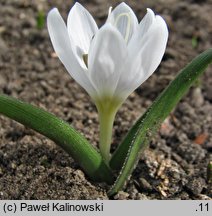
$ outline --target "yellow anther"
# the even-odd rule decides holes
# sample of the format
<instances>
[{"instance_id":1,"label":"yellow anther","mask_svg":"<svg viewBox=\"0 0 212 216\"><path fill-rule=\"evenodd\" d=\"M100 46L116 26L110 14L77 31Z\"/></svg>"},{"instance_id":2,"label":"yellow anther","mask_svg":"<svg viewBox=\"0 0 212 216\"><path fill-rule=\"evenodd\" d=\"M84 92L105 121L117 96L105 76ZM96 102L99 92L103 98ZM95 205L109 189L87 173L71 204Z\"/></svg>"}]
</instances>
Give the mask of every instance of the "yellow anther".
<instances>
[{"instance_id":1,"label":"yellow anther","mask_svg":"<svg viewBox=\"0 0 212 216\"><path fill-rule=\"evenodd\" d=\"M83 54L82 59L83 57L84 64L85 62L86 67L88 67L88 54Z\"/></svg>"},{"instance_id":2,"label":"yellow anther","mask_svg":"<svg viewBox=\"0 0 212 216\"><path fill-rule=\"evenodd\" d=\"M117 25L120 19L125 16L127 17L127 25L124 38L126 42L128 41L130 34L130 27L131 21L130 23L131 19L129 11L128 13L120 13L115 20L115 24L114 24L117 28Z\"/></svg>"}]
</instances>

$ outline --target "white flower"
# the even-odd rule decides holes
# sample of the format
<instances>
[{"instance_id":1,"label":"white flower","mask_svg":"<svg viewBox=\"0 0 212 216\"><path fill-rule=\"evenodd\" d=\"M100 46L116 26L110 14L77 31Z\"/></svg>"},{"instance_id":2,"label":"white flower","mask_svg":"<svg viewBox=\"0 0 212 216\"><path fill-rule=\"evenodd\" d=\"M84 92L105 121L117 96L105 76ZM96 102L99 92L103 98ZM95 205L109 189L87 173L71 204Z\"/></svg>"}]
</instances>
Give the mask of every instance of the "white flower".
<instances>
[{"instance_id":1,"label":"white flower","mask_svg":"<svg viewBox=\"0 0 212 216\"><path fill-rule=\"evenodd\" d=\"M163 18L155 14L151 9L147 9L147 13L139 24L134 12L124 3L119 4L113 11L110 7L108 18L106 22L99 30L91 14L81 4L76 3L71 9L69 13L66 26L56 7L50 11L47 18L48 29L53 46L58 56L72 77L87 91L94 101L100 114L100 141L101 139L101 119L109 113L113 116L111 118L112 124L116 112L118 108L128 96L150 76L156 69L160 63L165 51L168 37L168 33L167 26Z\"/></svg>"},{"instance_id":2,"label":"white flower","mask_svg":"<svg viewBox=\"0 0 212 216\"><path fill-rule=\"evenodd\" d=\"M106 23L99 30L91 14L80 4L76 3L70 10L66 26L61 16L56 8L52 9L48 14L47 23L49 32L53 46L58 56L70 74L89 94L93 99L97 98L101 98L106 95L123 100L139 86L153 73L160 63L166 47L168 35L168 30L165 22L160 16L156 16L151 9L147 9L147 14L139 24L134 12L124 3L119 4L109 15ZM85 63L86 54L88 57L87 63Z\"/></svg>"}]
</instances>

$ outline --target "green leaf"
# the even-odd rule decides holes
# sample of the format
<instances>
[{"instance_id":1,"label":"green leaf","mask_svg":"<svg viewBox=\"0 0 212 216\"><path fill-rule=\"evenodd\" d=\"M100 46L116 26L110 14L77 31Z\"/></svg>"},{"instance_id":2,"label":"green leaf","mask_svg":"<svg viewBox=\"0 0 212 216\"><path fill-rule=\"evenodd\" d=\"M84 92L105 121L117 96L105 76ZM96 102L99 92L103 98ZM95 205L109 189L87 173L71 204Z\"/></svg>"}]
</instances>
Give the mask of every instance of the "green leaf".
<instances>
[{"instance_id":1,"label":"green leaf","mask_svg":"<svg viewBox=\"0 0 212 216\"><path fill-rule=\"evenodd\" d=\"M192 47L195 49L196 47L197 49L198 43L198 38L195 36L193 36L191 40Z\"/></svg>"},{"instance_id":2,"label":"green leaf","mask_svg":"<svg viewBox=\"0 0 212 216\"><path fill-rule=\"evenodd\" d=\"M212 184L212 161L210 161L207 167L207 179L209 184Z\"/></svg>"},{"instance_id":3,"label":"green leaf","mask_svg":"<svg viewBox=\"0 0 212 216\"><path fill-rule=\"evenodd\" d=\"M43 11L39 11L37 17L37 28L40 29L44 28L45 24L45 13Z\"/></svg>"},{"instance_id":4,"label":"green leaf","mask_svg":"<svg viewBox=\"0 0 212 216\"><path fill-rule=\"evenodd\" d=\"M113 183L113 175L110 169L104 162L101 156L84 137L68 124L52 114L41 109L26 103L5 95L0 95L0 113L42 134L52 140L61 147L68 153L72 156L74 160L78 162L79 164L88 175L92 179L98 181L105 181L108 183Z\"/></svg>"},{"instance_id":5,"label":"green leaf","mask_svg":"<svg viewBox=\"0 0 212 216\"><path fill-rule=\"evenodd\" d=\"M115 194L120 190L121 190L127 180L132 172L139 154L142 151L147 147L151 136L156 130L162 122L169 114L179 101L185 94L194 81L201 75L206 68L212 61L212 49L209 49L198 56L178 74L178 75L167 87L152 104L142 117L140 117L133 127L130 130L125 138L121 144L114 153L111 159L110 165L113 169L120 170L120 173L115 183L107 194L111 195Z\"/></svg>"}]
</instances>

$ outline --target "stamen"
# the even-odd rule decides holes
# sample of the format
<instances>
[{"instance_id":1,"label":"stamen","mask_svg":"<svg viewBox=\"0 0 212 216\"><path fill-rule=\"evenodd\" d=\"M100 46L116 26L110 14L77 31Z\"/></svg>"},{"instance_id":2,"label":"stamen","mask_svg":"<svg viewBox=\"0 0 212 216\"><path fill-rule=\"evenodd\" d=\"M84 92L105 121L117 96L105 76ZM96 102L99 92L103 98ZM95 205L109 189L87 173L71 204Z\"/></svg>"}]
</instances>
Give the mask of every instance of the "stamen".
<instances>
[{"instance_id":1,"label":"stamen","mask_svg":"<svg viewBox=\"0 0 212 216\"><path fill-rule=\"evenodd\" d=\"M83 54L82 57L84 62L87 68L88 66L88 54Z\"/></svg>"},{"instance_id":2,"label":"stamen","mask_svg":"<svg viewBox=\"0 0 212 216\"><path fill-rule=\"evenodd\" d=\"M127 43L130 35L130 27L131 21L130 23L131 20L130 13L122 13L120 14L119 14L115 21L115 25L117 28L117 25L120 19L124 16L128 17L127 18L127 25L124 38Z\"/></svg>"}]
</instances>

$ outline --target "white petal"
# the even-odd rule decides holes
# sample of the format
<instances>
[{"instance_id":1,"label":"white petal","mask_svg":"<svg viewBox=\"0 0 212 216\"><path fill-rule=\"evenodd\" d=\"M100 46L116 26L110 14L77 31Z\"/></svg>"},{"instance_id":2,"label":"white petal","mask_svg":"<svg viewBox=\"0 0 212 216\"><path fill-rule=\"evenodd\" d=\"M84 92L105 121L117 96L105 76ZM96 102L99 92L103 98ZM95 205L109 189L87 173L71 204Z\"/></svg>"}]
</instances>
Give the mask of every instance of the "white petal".
<instances>
[{"instance_id":1,"label":"white petal","mask_svg":"<svg viewBox=\"0 0 212 216\"><path fill-rule=\"evenodd\" d=\"M122 36L111 24L105 24L99 31L95 36L91 44L88 57L88 66L90 78L91 81L100 95L109 96L113 95L115 89L121 72L123 68L123 62L125 61L127 53L127 48Z\"/></svg>"},{"instance_id":2,"label":"white petal","mask_svg":"<svg viewBox=\"0 0 212 216\"><path fill-rule=\"evenodd\" d=\"M68 16L67 25L69 35L71 39L71 42L74 47L73 47L78 55L80 55L80 57L84 54L88 54L89 49L91 41L98 29L96 23L91 15L81 4L77 3L75 3L75 4L71 9Z\"/></svg>"},{"instance_id":3,"label":"white petal","mask_svg":"<svg viewBox=\"0 0 212 216\"><path fill-rule=\"evenodd\" d=\"M141 21L138 28L138 33L141 38L145 33L147 33L150 27L153 23L155 19L155 15L153 11L151 9L147 8L147 13Z\"/></svg>"},{"instance_id":4,"label":"white petal","mask_svg":"<svg viewBox=\"0 0 212 216\"><path fill-rule=\"evenodd\" d=\"M151 9L148 8L147 11L147 13L141 21L137 29L137 30L132 37L131 41L129 43L128 48L129 52L138 52L138 51L143 44L144 40L146 40L146 38L144 38L145 34L147 34L149 29L151 29L152 25L153 25L156 18L155 14L154 13Z\"/></svg>"},{"instance_id":5,"label":"white petal","mask_svg":"<svg viewBox=\"0 0 212 216\"><path fill-rule=\"evenodd\" d=\"M168 31L167 26L164 20L160 16L156 16L154 23L151 26L148 31L140 41L137 41L137 44L135 44L135 47L131 47L133 51L129 53L132 55L128 57L129 62L127 62L125 68L127 68L121 76L119 82L117 86L116 93L118 95L122 94L125 98L133 91L145 81L156 69L160 63L164 54L167 42L168 36ZM138 51L136 50L140 47Z\"/></svg>"},{"instance_id":6,"label":"white petal","mask_svg":"<svg viewBox=\"0 0 212 216\"><path fill-rule=\"evenodd\" d=\"M123 2L120 4L110 13L109 14L107 21L107 23L111 23L113 25L119 30L126 42L127 43L129 42L133 34L138 26L138 21L133 11L132 10L126 3Z\"/></svg>"},{"instance_id":7,"label":"white petal","mask_svg":"<svg viewBox=\"0 0 212 216\"><path fill-rule=\"evenodd\" d=\"M113 7L110 6L108 12L108 16L111 14Z\"/></svg>"},{"instance_id":8,"label":"white petal","mask_svg":"<svg viewBox=\"0 0 212 216\"><path fill-rule=\"evenodd\" d=\"M84 89L88 91L89 94L93 94L94 90L87 76L87 71L82 68L79 64L72 50L70 40L66 26L59 12L56 8L54 8L48 13L47 20L47 25L49 33L54 49L62 63L63 63L67 70L70 74Z\"/></svg>"},{"instance_id":9,"label":"white petal","mask_svg":"<svg viewBox=\"0 0 212 216\"><path fill-rule=\"evenodd\" d=\"M148 32L146 37L147 39L142 48L140 51L140 55L138 55L142 62L142 67L144 71L145 75L143 76L142 81L143 82L154 72L160 63L164 54L166 48L168 37L168 31L167 26L165 22L162 17L158 16L157 15L155 21L149 32Z\"/></svg>"}]
</instances>

